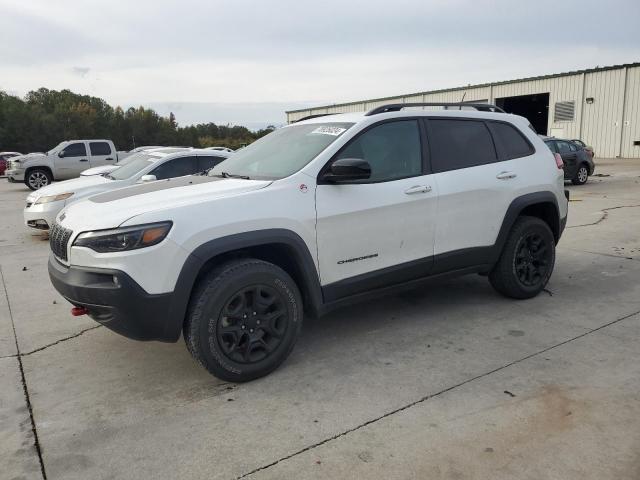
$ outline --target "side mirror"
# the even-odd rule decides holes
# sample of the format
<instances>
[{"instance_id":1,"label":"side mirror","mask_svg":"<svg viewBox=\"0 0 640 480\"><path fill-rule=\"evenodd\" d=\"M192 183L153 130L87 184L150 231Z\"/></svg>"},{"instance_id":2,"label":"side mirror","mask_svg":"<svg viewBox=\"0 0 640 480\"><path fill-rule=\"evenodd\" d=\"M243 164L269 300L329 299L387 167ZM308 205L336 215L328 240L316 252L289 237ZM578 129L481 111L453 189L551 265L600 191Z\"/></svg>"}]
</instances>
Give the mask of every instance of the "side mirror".
<instances>
[{"instance_id":1,"label":"side mirror","mask_svg":"<svg viewBox=\"0 0 640 480\"><path fill-rule=\"evenodd\" d=\"M60 150L62 151L58 152L58 154L57 154L59 158L64 158L65 154L64 150Z\"/></svg>"},{"instance_id":2,"label":"side mirror","mask_svg":"<svg viewBox=\"0 0 640 480\"><path fill-rule=\"evenodd\" d=\"M140 180L141 183L146 183L156 181L157 179L155 175L143 175Z\"/></svg>"},{"instance_id":3,"label":"side mirror","mask_svg":"<svg viewBox=\"0 0 640 480\"><path fill-rule=\"evenodd\" d=\"M343 158L335 161L331 164L330 169L322 176L323 180L332 183L340 183L344 182L369 179L371 175L371 168L368 162L362 159L354 158Z\"/></svg>"}]
</instances>

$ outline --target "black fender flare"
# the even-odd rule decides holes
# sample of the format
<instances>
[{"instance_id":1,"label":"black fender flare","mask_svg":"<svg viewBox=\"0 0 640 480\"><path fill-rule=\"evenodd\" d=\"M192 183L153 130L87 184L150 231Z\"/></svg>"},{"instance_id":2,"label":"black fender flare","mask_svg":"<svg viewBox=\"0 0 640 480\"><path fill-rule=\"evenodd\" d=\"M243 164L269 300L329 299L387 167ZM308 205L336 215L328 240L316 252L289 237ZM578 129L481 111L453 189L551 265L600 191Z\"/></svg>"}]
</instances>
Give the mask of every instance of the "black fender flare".
<instances>
[{"instance_id":1,"label":"black fender flare","mask_svg":"<svg viewBox=\"0 0 640 480\"><path fill-rule=\"evenodd\" d=\"M558 202L555 194L550 191L540 191L523 195L514 199L510 204L506 212L493 249L494 253L492 263L496 263L499 258L510 231L513 225L524 209L531 206L539 204L550 203L555 209L555 214L551 220L552 222L551 229L556 237L556 244L561 233L561 221L559 213Z\"/></svg>"},{"instance_id":2,"label":"black fender flare","mask_svg":"<svg viewBox=\"0 0 640 480\"><path fill-rule=\"evenodd\" d=\"M285 229L266 229L262 230L239 233L217 238L206 242L197 247L187 258L179 274L172 297L168 324L165 327L167 336L176 340L179 338L187 311L194 286L205 264L217 256L244 249L266 245L279 245L288 247L288 251L292 253L292 259L296 266L304 284L298 286L309 303L308 307L312 313L317 314L323 306L319 275L312 256L304 240L293 231Z\"/></svg>"}]
</instances>

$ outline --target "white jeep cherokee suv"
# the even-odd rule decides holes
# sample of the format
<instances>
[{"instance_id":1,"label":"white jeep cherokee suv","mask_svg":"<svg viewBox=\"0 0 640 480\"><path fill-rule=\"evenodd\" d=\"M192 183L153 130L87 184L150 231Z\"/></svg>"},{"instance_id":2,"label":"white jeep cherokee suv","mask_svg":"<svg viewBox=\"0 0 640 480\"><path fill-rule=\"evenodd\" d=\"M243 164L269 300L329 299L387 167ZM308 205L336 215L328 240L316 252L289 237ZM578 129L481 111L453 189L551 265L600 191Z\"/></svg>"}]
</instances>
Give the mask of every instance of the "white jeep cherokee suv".
<instances>
[{"instance_id":1,"label":"white jeep cherokee suv","mask_svg":"<svg viewBox=\"0 0 640 480\"><path fill-rule=\"evenodd\" d=\"M567 222L568 193L564 192L563 174L550 151L524 118L499 112L497 106L473 105L478 111L409 109L433 104L385 105L369 112L310 118L277 130L240 151L202 177L184 177L145 184L96 195L62 210L50 234L49 274L55 288L74 305L73 314L86 314L111 329L132 339L176 342L183 333L189 351L209 372L224 380L247 381L267 374L279 366L290 353L299 334L304 314L318 315L347 302L437 277L473 273L486 274L497 291L518 300L535 296L545 287L554 267L555 247Z\"/></svg>"}]
</instances>

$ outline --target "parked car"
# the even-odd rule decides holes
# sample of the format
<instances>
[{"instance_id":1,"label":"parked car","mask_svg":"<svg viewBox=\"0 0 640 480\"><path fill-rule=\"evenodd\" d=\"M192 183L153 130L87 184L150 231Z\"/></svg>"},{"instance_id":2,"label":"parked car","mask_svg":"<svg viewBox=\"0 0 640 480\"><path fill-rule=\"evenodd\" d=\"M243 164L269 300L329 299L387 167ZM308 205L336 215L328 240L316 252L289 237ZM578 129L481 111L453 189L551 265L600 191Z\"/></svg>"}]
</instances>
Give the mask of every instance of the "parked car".
<instances>
[{"instance_id":1,"label":"parked car","mask_svg":"<svg viewBox=\"0 0 640 480\"><path fill-rule=\"evenodd\" d=\"M592 159L595 157L595 153L593 147L580 140L576 139L571 140L571 143L572 142L583 148L590 155Z\"/></svg>"},{"instance_id":2,"label":"parked car","mask_svg":"<svg viewBox=\"0 0 640 480\"><path fill-rule=\"evenodd\" d=\"M124 158L113 165L105 165L88 169L81 172L80 176L104 175L113 171L129 163L134 155L130 155ZM186 150L189 147L140 147L137 149L131 150L129 154L145 151L160 151L164 153L172 153Z\"/></svg>"},{"instance_id":3,"label":"parked car","mask_svg":"<svg viewBox=\"0 0 640 480\"><path fill-rule=\"evenodd\" d=\"M564 164L564 176L566 180L570 180L575 185L582 185L586 183L589 176L594 173L595 167L592 156L586 152L584 148L577 144L568 140L553 138L547 138L544 141L551 151L560 155Z\"/></svg>"},{"instance_id":4,"label":"parked car","mask_svg":"<svg viewBox=\"0 0 640 480\"><path fill-rule=\"evenodd\" d=\"M12 158L9 163L6 174L9 182L23 182L32 190L36 190L50 184L53 180L63 180L78 177L82 171L90 167L114 164L129 154L125 152L117 152L111 140L98 139L100 140L70 140L62 142L46 153L34 153Z\"/></svg>"},{"instance_id":5,"label":"parked car","mask_svg":"<svg viewBox=\"0 0 640 480\"><path fill-rule=\"evenodd\" d=\"M50 234L49 275L54 286L73 306L73 315L87 314L113 331L138 340L177 341L182 334L190 352L210 373L229 381L247 381L270 373L288 357L300 332L304 314L319 315L346 302L366 298L428 278L469 273L487 275L495 290L511 298L533 298L544 288L553 270L556 246L566 225L568 201L561 167L524 117L487 111L447 110L401 110L408 106L433 104L383 105L367 113L333 115L301 121L276 130L234 154L204 176L175 179L99 194L65 208L58 216Z\"/></svg>"},{"instance_id":6,"label":"parked car","mask_svg":"<svg viewBox=\"0 0 640 480\"><path fill-rule=\"evenodd\" d=\"M207 147L204 149L209 150L224 151L228 153L233 153L234 151L235 150L225 147L217 146L213 146L211 147Z\"/></svg>"},{"instance_id":7,"label":"parked car","mask_svg":"<svg viewBox=\"0 0 640 480\"><path fill-rule=\"evenodd\" d=\"M11 158L19 156L23 155L22 154L18 152L12 152L6 151L4 152L0 152L0 175L5 175L5 173L7 165L7 161Z\"/></svg>"},{"instance_id":8,"label":"parked car","mask_svg":"<svg viewBox=\"0 0 640 480\"><path fill-rule=\"evenodd\" d=\"M110 191L140 183L145 183L204 172L226 159L230 155L225 152L212 152L203 150L183 149L176 152L176 148L167 148L140 152L132 155L128 163L108 174L102 175L86 176L54 184L40 189L30 194L26 200L26 205L23 211L25 226L46 231L53 224L57 214L66 206L97 193Z\"/></svg>"}]
</instances>

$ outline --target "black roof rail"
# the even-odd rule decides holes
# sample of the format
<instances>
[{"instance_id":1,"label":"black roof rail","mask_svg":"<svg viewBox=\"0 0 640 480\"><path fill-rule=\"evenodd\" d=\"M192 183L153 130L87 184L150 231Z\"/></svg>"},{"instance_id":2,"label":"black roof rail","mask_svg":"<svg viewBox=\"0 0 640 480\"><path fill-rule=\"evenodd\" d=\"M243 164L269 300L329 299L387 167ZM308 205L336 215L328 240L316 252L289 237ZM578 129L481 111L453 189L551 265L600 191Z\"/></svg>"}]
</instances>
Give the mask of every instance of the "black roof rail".
<instances>
[{"instance_id":1,"label":"black roof rail","mask_svg":"<svg viewBox=\"0 0 640 480\"><path fill-rule=\"evenodd\" d=\"M486 111L490 112L507 113L502 109L493 104L483 103L464 102L452 103L446 103L434 102L424 103L398 103L382 105L373 109L366 113L366 116L370 116L382 113L399 111L405 108L412 107L433 107L437 106L448 107L459 107L461 111L462 107L472 107L479 111Z\"/></svg>"},{"instance_id":2,"label":"black roof rail","mask_svg":"<svg viewBox=\"0 0 640 480\"><path fill-rule=\"evenodd\" d=\"M317 114L309 115L294 121L294 122L291 123L297 123L302 121L311 119L325 116L330 115L334 115L332 114L327 113L323 113L321 114Z\"/></svg>"}]
</instances>

